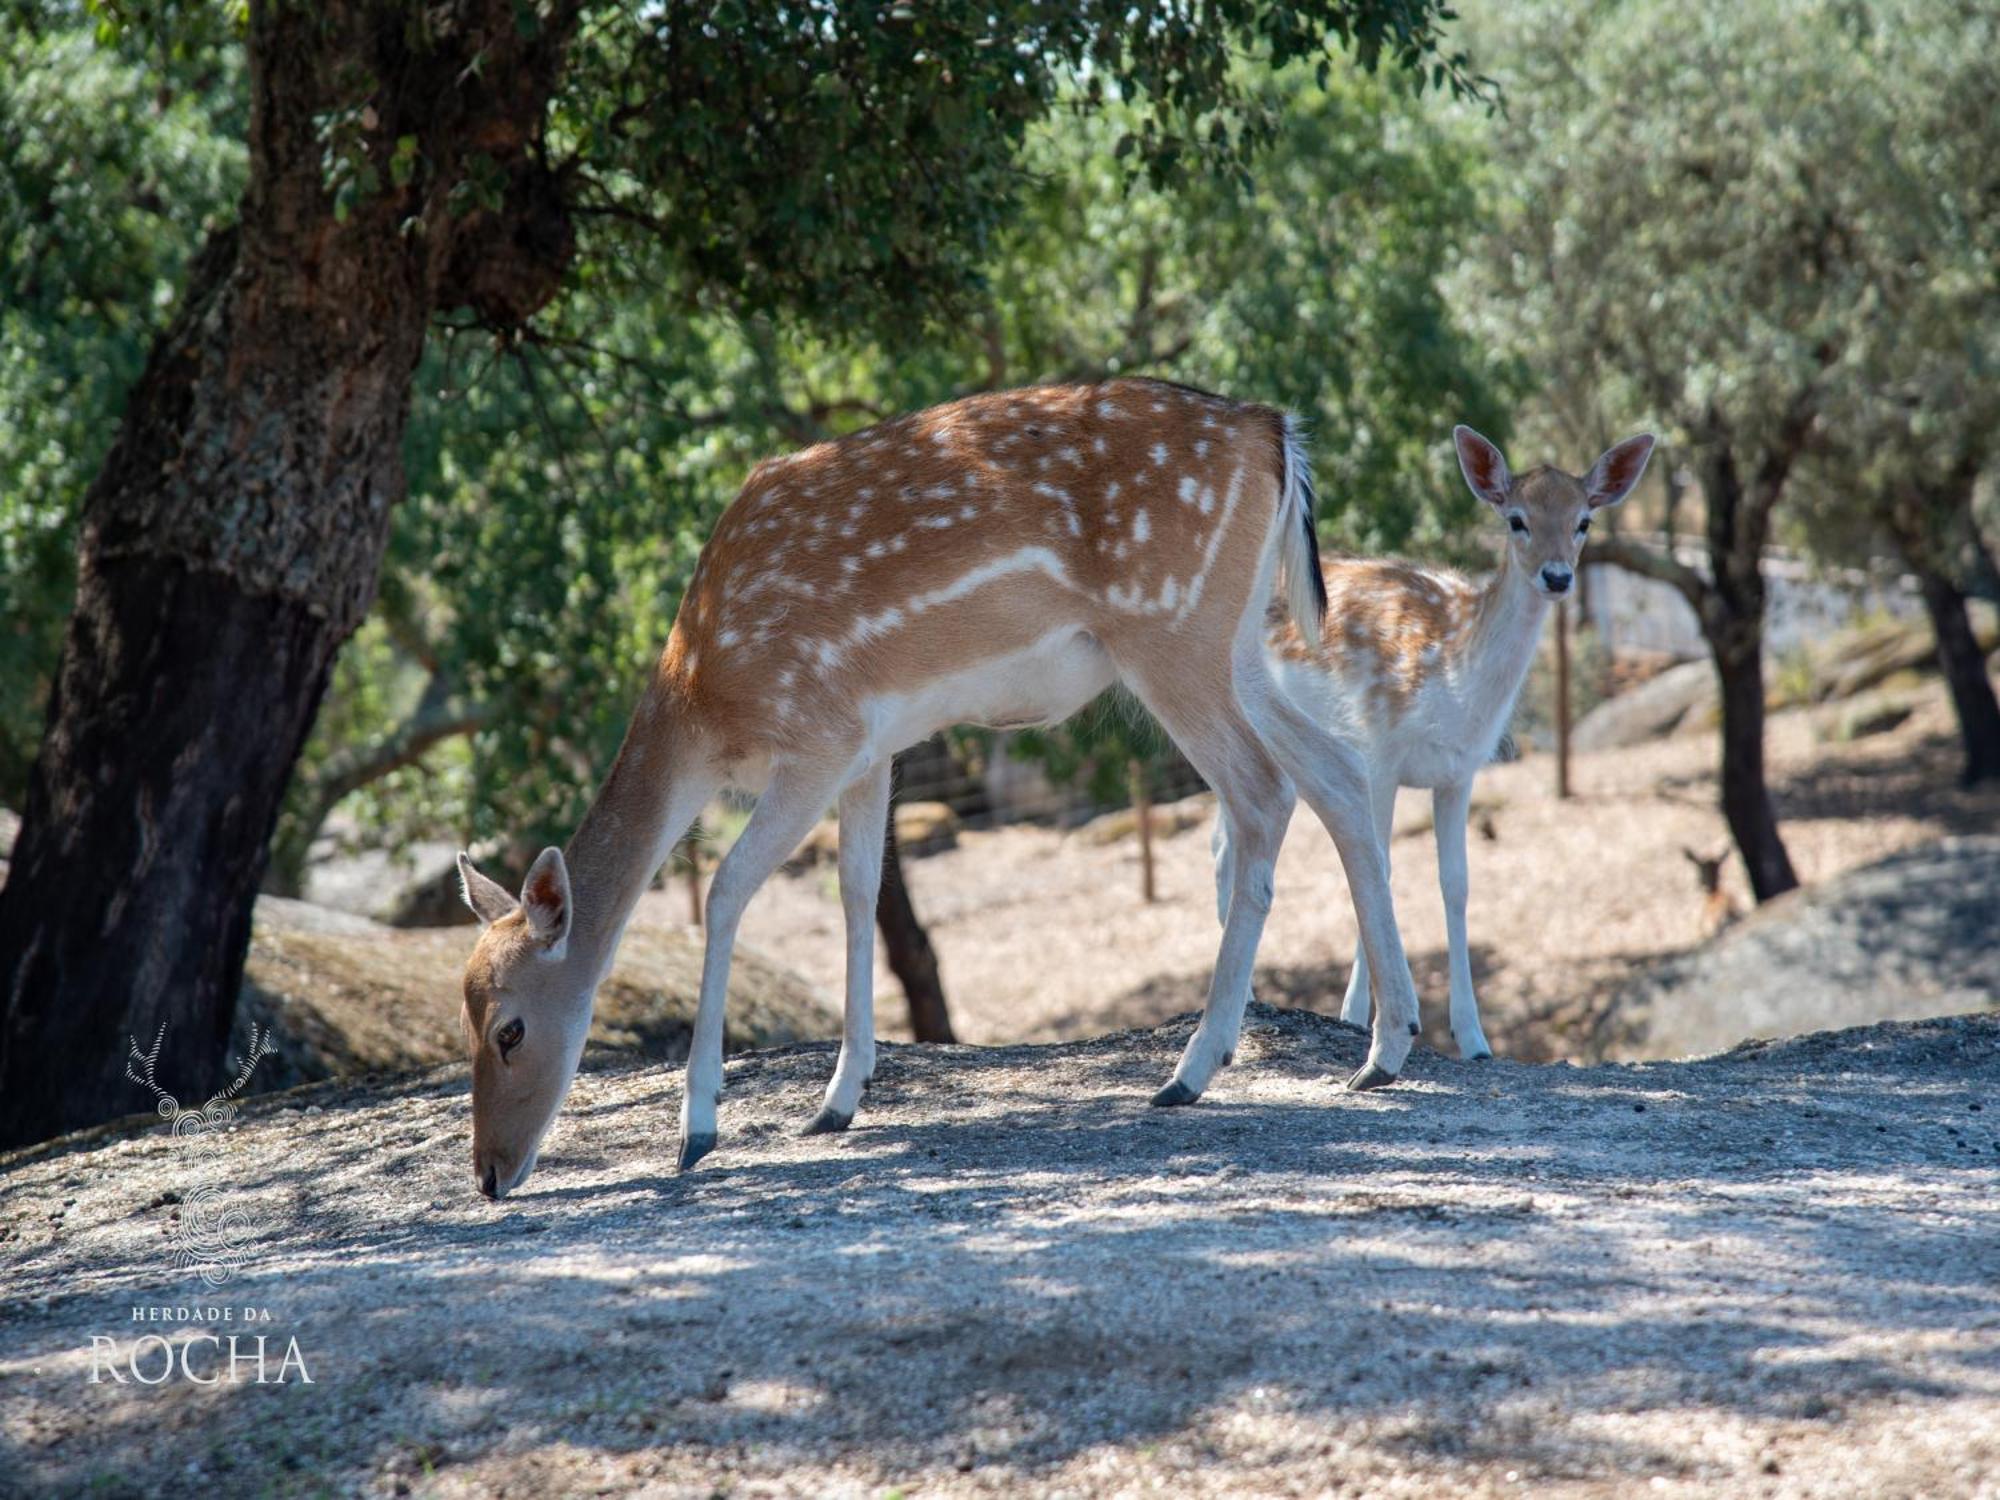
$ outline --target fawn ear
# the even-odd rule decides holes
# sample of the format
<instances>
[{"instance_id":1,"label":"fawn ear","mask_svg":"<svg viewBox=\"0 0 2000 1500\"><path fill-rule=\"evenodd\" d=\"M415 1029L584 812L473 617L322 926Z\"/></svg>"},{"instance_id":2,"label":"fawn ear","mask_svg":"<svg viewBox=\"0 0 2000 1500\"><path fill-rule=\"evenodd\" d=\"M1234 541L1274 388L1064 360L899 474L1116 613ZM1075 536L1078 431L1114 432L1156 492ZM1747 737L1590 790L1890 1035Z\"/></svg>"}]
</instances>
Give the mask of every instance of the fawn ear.
<instances>
[{"instance_id":1,"label":"fawn ear","mask_svg":"<svg viewBox=\"0 0 2000 1500\"><path fill-rule=\"evenodd\" d=\"M571 894L568 872L560 848L550 847L544 849L531 866L524 881L520 902L536 939L551 957L561 957L570 930Z\"/></svg>"},{"instance_id":2,"label":"fawn ear","mask_svg":"<svg viewBox=\"0 0 2000 1500\"><path fill-rule=\"evenodd\" d=\"M464 900L483 926L490 925L512 912L516 906L515 898L496 882L477 871L466 852L460 851L456 860Z\"/></svg>"},{"instance_id":3,"label":"fawn ear","mask_svg":"<svg viewBox=\"0 0 2000 1500\"><path fill-rule=\"evenodd\" d=\"M1643 433L1621 441L1605 452L1592 467L1584 482L1589 505L1594 509L1619 503L1636 486L1644 472L1655 443L1653 434Z\"/></svg>"},{"instance_id":4,"label":"fawn ear","mask_svg":"<svg viewBox=\"0 0 2000 1500\"><path fill-rule=\"evenodd\" d=\"M1505 459L1496 445L1468 426L1462 424L1454 427L1453 440L1462 474L1475 496L1495 506L1506 504L1512 483Z\"/></svg>"}]
</instances>

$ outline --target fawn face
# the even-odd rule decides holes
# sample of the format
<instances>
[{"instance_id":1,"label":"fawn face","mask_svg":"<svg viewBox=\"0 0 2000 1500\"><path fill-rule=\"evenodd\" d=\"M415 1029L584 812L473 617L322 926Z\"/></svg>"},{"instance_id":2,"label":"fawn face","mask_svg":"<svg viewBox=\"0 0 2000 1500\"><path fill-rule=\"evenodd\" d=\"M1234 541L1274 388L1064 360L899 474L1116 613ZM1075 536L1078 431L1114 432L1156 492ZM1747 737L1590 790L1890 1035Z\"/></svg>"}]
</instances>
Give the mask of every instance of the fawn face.
<instances>
[{"instance_id":1,"label":"fawn face","mask_svg":"<svg viewBox=\"0 0 2000 1500\"><path fill-rule=\"evenodd\" d=\"M590 1022L593 985L569 959L570 886L561 851L550 847L531 866L519 899L477 871L464 853L458 859L465 900L484 925L465 970L461 1023L472 1071L473 1179L480 1193L496 1201L524 1181L533 1168L542 1139L572 1082Z\"/></svg>"},{"instance_id":2,"label":"fawn face","mask_svg":"<svg viewBox=\"0 0 2000 1500\"><path fill-rule=\"evenodd\" d=\"M1454 428L1454 441L1462 474L1474 494L1495 508L1508 522L1513 559L1542 598L1555 599L1564 596L1573 584L1576 564L1596 510L1618 503L1634 488L1642 476L1656 439L1649 433L1627 438L1605 452L1582 479L1546 465L1514 477L1498 447L1472 429L1462 425Z\"/></svg>"}]
</instances>

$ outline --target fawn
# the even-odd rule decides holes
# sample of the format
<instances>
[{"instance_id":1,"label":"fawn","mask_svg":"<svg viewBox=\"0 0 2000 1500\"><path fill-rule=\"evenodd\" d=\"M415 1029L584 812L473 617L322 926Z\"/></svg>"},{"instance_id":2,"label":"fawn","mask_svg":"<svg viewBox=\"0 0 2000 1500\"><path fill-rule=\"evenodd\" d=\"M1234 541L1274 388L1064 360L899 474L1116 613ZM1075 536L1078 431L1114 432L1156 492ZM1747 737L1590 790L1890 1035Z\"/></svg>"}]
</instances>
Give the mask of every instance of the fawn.
<instances>
[{"instance_id":1,"label":"fawn","mask_svg":"<svg viewBox=\"0 0 2000 1500\"><path fill-rule=\"evenodd\" d=\"M1117 380L973 396L770 461L755 469L707 542L617 759L567 848L542 851L517 898L460 859L465 898L485 924L466 965L462 1022L472 1067L474 1183L496 1200L523 1182L577 1069L596 991L641 892L713 793L725 783L761 793L747 825L714 874L707 902L704 963L682 1103L679 1166L685 1171L715 1145L725 988L738 922L749 899L836 799L848 969L841 1050L812 1132L845 1129L874 1067L873 929L893 753L955 722L1014 727L1063 719L1116 680L1138 695L1216 792L1234 827L1224 928L1202 1020L1155 1105L1191 1104L1233 1055L1295 787L1331 833L1349 876L1364 948L1381 980L1373 1045L1351 1088L1391 1083L1409 1052L1418 1012L1370 810L1368 765L1274 687L1263 654L1266 605L1281 589L1291 616L1316 638L1324 608L1308 461L1295 424L1283 413L1156 381Z\"/></svg>"},{"instance_id":2,"label":"fawn","mask_svg":"<svg viewBox=\"0 0 2000 1500\"><path fill-rule=\"evenodd\" d=\"M1320 631L1274 622L1265 646L1271 673L1285 697L1333 736L1359 750L1367 766L1375 832L1385 869L1397 788L1430 788L1448 937L1451 1030L1462 1057L1480 1059L1492 1056L1480 1024L1469 963L1465 916L1468 887L1466 836L1472 782L1479 768L1493 758L1527 674L1550 602L1566 595L1594 511L1620 502L1640 480L1655 442L1649 433L1625 439L1604 453L1582 479L1546 466L1513 477L1497 446L1462 424L1453 431L1459 466L1472 492L1505 519L1510 533L1498 567L1482 586L1454 572L1396 561L1334 559L1324 566L1328 605ZM1213 834L1219 906L1228 910L1235 867L1233 817L1223 807ZM1365 947L1355 960L1342 1008L1343 1020L1368 1022L1372 960Z\"/></svg>"}]
</instances>

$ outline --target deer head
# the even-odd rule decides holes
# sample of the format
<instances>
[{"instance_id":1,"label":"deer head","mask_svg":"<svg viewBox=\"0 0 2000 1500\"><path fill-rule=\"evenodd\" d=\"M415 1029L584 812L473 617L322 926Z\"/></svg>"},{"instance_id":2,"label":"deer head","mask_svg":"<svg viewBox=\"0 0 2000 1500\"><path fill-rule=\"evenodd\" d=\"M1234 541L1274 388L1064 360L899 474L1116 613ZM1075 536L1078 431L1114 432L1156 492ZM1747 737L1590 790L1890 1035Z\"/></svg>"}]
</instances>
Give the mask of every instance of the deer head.
<instances>
[{"instance_id":1,"label":"deer head","mask_svg":"<svg viewBox=\"0 0 2000 1500\"><path fill-rule=\"evenodd\" d=\"M1454 441L1462 474L1473 493L1503 515L1509 527L1512 556L1541 597L1553 599L1568 593L1594 511L1620 502L1640 481L1656 439L1649 433L1627 438L1606 451L1581 479L1546 465L1514 477L1498 447L1472 429L1462 424L1454 429Z\"/></svg>"},{"instance_id":2,"label":"deer head","mask_svg":"<svg viewBox=\"0 0 2000 1500\"><path fill-rule=\"evenodd\" d=\"M551 846L536 857L517 898L475 869L466 853L457 856L464 898L483 926L464 973L461 1023L473 1077L473 1176L479 1191L496 1201L521 1184L533 1169L542 1139L573 1080L589 1028L596 977L570 955L572 903L569 874L561 851Z\"/></svg>"}]
</instances>

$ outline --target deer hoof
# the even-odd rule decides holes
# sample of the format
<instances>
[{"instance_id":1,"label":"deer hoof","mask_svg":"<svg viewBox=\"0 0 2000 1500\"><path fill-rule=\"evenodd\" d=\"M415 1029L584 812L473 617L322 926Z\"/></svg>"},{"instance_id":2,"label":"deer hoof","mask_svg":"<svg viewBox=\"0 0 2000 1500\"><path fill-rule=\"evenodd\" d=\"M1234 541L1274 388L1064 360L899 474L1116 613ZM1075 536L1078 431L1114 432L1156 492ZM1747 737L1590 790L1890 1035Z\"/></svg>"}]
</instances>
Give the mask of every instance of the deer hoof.
<instances>
[{"instance_id":1,"label":"deer hoof","mask_svg":"<svg viewBox=\"0 0 2000 1500\"><path fill-rule=\"evenodd\" d=\"M1369 1063L1355 1073L1346 1083L1346 1090L1354 1092L1366 1091L1389 1086L1397 1081L1397 1075L1384 1069L1375 1063Z\"/></svg>"},{"instance_id":2,"label":"deer hoof","mask_svg":"<svg viewBox=\"0 0 2000 1500\"><path fill-rule=\"evenodd\" d=\"M824 1107L804 1130L803 1134L809 1136L837 1133L845 1131L851 1123L853 1116L851 1112L842 1112L829 1107Z\"/></svg>"},{"instance_id":3,"label":"deer hoof","mask_svg":"<svg viewBox=\"0 0 2000 1500\"><path fill-rule=\"evenodd\" d=\"M1199 1094L1177 1078L1158 1091L1150 1102L1152 1106L1161 1108L1185 1106L1194 1103L1199 1098Z\"/></svg>"},{"instance_id":4,"label":"deer hoof","mask_svg":"<svg viewBox=\"0 0 2000 1500\"><path fill-rule=\"evenodd\" d=\"M717 1138L715 1132L706 1132L685 1137L681 1145L677 1168L678 1172L687 1172L716 1146Z\"/></svg>"},{"instance_id":5,"label":"deer hoof","mask_svg":"<svg viewBox=\"0 0 2000 1500\"><path fill-rule=\"evenodd\" d=\"M1420 1023L1416 1021L1409 1022L1409 1035L1414 1038L1420 1036L1421 1032Z\"/></svg>"},{"instance_id":6,"label":"deer hoof","mask_svg":"<svg viewBox=\"0 0 2000 1500\"><path fill-rule=\"evenodd\" d=\"M1471 1062L1486 1062L1492 1060L1494 1054L1489 1050L1481 1050L1465 1054L1463 1060Z\"/></svg>"}]
</instances>

